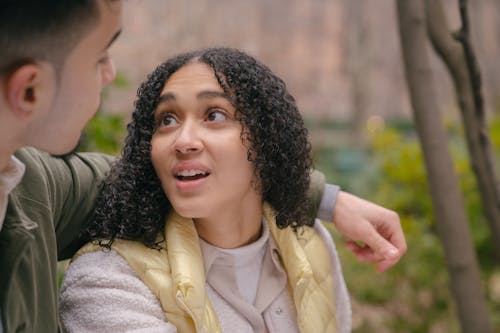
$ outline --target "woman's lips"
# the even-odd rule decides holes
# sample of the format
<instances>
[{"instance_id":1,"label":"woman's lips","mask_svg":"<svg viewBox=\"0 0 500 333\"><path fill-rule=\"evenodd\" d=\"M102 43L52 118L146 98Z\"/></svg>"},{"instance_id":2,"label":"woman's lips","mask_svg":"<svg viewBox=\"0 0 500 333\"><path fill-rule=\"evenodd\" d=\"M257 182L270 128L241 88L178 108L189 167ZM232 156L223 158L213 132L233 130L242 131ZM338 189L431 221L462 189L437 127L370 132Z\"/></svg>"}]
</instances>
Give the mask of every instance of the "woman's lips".
<instances>
[{"instance_id":1,"label":"woman's lips","mask_svg":"<svg viewBox=\"0 0 500 333\"><path fill-rule=\"evenodd\" d=\"M182 191L191 191L195 190L204 184L210 175L210 171L208 167L198 162L194 161L184 161L179 163L174 167L172 171L175 181L177 188Z\"/></svg>"},{"instance_id":2,"label":"woman's lips","mask_svg":"<svg viewBox=\"0 0 500 333\"><path fill-rule=\"evenodd\" d=\"M177 188L181 191L185 192L186 191L193 191L198 189L206 182L208 177L209 177L209 174L197 174L199 175L191 176L184 176L176 177L175 183Z\"/></svg>"}]
</instances>

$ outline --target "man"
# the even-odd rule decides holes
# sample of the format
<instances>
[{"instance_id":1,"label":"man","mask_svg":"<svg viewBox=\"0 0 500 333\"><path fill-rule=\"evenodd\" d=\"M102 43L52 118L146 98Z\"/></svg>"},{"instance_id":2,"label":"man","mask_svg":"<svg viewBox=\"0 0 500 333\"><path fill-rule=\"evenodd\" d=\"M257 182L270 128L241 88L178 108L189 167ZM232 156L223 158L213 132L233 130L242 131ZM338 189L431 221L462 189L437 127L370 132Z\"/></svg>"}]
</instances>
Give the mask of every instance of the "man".
<instances>
[{"instance_id":1,"label":"man","mask_svg":"<svg viewBox=\"0 0 500 333\"><path fill-rule=\"evenodd\" d=\"M78 235L91 215L98 192L98 186L108 170L111 158L97 154L74 154L61 158L54 158L36 149L21 147L30 146L54 155L66 154L74 148L85 124L96 111L100 101L100 89L114 79L115 71L107 50L121 31L121 0L74 0L70 1L0 0L0 255L0 332L54 332L58 330L57 304L57 260L71 257L82 243ZM324 180L319 179L318 196L323 195L322 206L327 206L327 219L333 221L339 231L350 239L365 242L368 246L360 247L353 243L349 245L359 259L378 264L378 270L384 270L394 265L407 249L397 214L391 211L343 192L330 185L323 191ZM335 210L332 218L331 208L335 203Z\"/></svg>"},{"instance_id":2,"label":"man","mask_svg":"<svg viewBox=\"0 0 500 333\"><path fill-rule=\"evenodd\" d=\"M72 150L77 143L82 129L98 108L101 87L113 81L115 72L107 50L121 30L121 1L1 1L0 10L0 65L1 75L0 118L0 226L0 295L1 319L4 332L56 332L58 328L57 307L57 255L70 256L70 243L76 239L83 219L92 211L93 201L87 200L96 195L95 186L109 166L106 158L76 157L53 160L35 150L24 150L18 154L23 163L13 156L14 151L23 146L32 146L54 154L63 154ZM24 173L24 181L16 186Z\"/></svg>"}]
</instances>

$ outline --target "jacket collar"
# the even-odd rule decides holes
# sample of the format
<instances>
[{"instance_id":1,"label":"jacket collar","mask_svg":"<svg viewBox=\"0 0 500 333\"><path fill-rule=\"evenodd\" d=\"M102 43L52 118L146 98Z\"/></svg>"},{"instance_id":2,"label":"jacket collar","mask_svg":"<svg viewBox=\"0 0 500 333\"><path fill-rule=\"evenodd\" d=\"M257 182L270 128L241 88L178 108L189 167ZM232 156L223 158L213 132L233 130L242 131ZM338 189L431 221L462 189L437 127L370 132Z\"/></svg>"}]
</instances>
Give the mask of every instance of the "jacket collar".
<instances>
[{"instance_id":1,"label":"jacket collar","mask_svg":"<svg viewBox=\"0 0 500 333\"><path fill-rule=\"evenodd\" d=\"M21 180L24 174L25 170L25 165L14 156L12 156L7 166L4 170L0 171L0 231L2 228L7 208L8 195L17 185Z\"/></svg>"}]
</instances>

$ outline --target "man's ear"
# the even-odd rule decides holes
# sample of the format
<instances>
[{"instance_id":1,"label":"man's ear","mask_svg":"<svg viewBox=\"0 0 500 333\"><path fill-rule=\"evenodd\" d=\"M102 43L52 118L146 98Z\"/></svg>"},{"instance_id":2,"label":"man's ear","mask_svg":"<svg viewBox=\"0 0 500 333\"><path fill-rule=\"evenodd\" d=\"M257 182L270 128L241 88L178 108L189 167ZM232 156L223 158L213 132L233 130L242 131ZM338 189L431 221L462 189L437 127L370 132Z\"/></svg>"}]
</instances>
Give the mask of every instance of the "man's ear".
<instances>
[{"instance_id":1,"label":"man's ear","mask_svg":"<svg viewBox=\"0 0 500 333\"><path fill-rule=\"evenodd\" d=\"M25 64L13 71L7 78L5 95L7 103L14 115L23 119L27 119L31 117L35 110L40 99L41 87L43 71L42 67L36 64Z\"/></svg>"}]
</instances>

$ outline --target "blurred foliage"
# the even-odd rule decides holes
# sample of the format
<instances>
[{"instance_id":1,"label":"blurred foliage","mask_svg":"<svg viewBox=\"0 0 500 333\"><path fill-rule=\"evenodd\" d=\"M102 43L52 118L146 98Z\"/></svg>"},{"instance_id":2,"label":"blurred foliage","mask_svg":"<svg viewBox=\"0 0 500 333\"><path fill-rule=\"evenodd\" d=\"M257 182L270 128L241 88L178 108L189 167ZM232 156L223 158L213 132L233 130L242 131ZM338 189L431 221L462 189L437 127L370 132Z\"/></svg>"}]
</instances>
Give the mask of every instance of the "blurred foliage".
<instances>
[{"instance_id":1,"label":"blurred foliage","mask_svg":"<svg viewBox=\"0 0 500 333\"><path fill-rule=\"evenodd\" d=\"M78 149L81 151L95 151L115 155L117 155L122 146L126 132L126 126L124 114L115 114L104 112L101 107L94 117L89 122L86 126L83 132ZM110 86L106 86L102 92L102 101L109 97L109 89L125 89L129 87L128 81L122 72L117 72L116 78Z\"/></svg>"},{"instance_id":2,"label":"blurred foliage","mask_svg":"<svg viewBox=\"0 0 500 333\"><path fill-rule=\"evenodd\" d=\"M376 273L374 267L360 262L342 245L342 239L334 232L343 262L344 275L353 298L353 321L356 332L459 332L459 325L448 286L448 276L441 244L435 232L435 223L421 148L414 129L399 126L388 126L371 136L368 146L364 148L328 147L316 147L314 154L317 168L323 171L330 182L340 184L344 189L399 212L408 245L408 252L396 267L382 274ZM468 161L468 154L460 125L448 124L450 145L455 164L455 169L460 181L473 238L480 262L485 289L487 293L491 316L496 331L500 331L500 273L491 256L492 246L476 183ZM490 130L496 156L500 156L500 119L491 121Z\"/></svg>"},{"instance_id":3,"label":"blurred foliage","mask_svg":"<svg viewBox=\"0 0 500 333\"><path fill-rule=\"evenodd\" d=\"M122 147L124 138L126 131L126 125L123 116L118 114L110 114L102 112L98 112L86 126L79 146L79 151L96 151L116 155Z\"/></svg>"}]
</instances>

